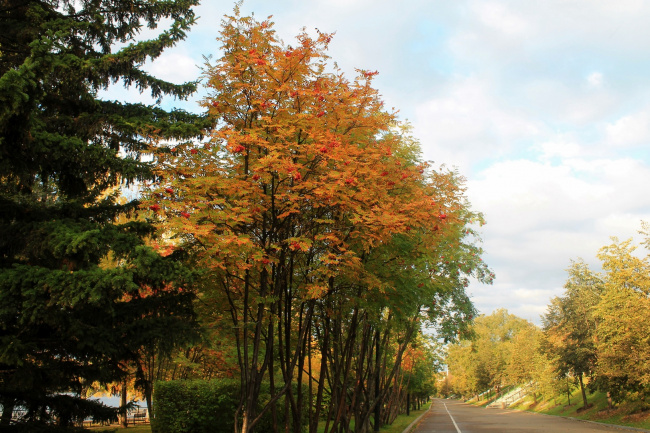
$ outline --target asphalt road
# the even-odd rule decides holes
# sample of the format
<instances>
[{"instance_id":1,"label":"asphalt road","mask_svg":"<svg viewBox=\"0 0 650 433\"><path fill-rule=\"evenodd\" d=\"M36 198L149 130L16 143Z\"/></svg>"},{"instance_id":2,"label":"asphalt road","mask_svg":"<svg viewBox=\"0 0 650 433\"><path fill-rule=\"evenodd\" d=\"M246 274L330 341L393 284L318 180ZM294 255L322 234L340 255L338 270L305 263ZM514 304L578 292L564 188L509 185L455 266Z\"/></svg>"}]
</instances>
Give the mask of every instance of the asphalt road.
<instances>
[{"instance_id":1,"label":"asphalt road","mask_svg":"<svg viewBox=\"0 0 650 433\"><path fill-rule=\"evenodd\" d=\"M558 417L511 410L493 409L488 409L471 405L454 400L435 399L433 408L426 413L413 432L418 433L552 433L556 432L561 433L622 432L631 431L599 424L585 422Z\"/></svg>"}]
</instances>

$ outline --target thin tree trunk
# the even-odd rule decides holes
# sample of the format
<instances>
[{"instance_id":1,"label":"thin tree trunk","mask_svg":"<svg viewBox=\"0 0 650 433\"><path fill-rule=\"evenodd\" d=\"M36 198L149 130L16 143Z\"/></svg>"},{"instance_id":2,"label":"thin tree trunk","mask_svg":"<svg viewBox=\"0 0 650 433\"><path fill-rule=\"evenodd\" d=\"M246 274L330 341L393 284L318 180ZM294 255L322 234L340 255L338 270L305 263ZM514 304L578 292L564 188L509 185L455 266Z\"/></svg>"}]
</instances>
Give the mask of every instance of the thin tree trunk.
<instances>
[{"instance_id":1,"label":"thin tree trunk","mask_svg":"<svg viewBox=\"0 0 650 433\"><path fill-rule=\"evenodd\" d=\"M411 394L407 392L406 399L406 415L409 416L410 414L410 403L411 405L410 398Z\"/></svg>"},{"instance_id":2,"label":"thin tree trunk","mask_svg":"<svg viewBox=\"0 0 650 433\"><path fill-rule=\"evenodd\" d=\"M125 376L121 384L120 397L121 414L120 416L121 420L121 424L124 428L128 428L128 423L127 412L125 407L127 403L127 381Z\"/></svg>"},{"instance_id":3,"label":"thin tree trunk","mask_svg":"<svg viewBox=\"0 0 650 433\"><path fill-rule=\"evenodd\" d=\"M581 373L579 377L579 379L581 390L584 406L584 408L586 408L588 404L587 400L586 393L583 381L583 374Z\"/></svg>"},{"instance_id":4,"label":"thin tree trunk","mask_svg":"<svg viewBox=\"0 0 650 433\"><path fill-rule=\"evenodd\" d=\"M375 396L376 402L374 414L374 432L379 432L381 425L381 404L380 379L381 371L380 367L381 363L380 340L380 334L378 329L375 336L376 342L376 355L375 366L376 370L375 379Z\"/></svg>"},{"instance_id":5,"label":"thin tree trunk","mask_svg":"<svg viewBox=\"0 0 650 433\"><path fill-rule=\"evenodd\" d=\"M320 415L322 402L325 385L327 366L327 362L326 349L329 345L329 328L325 327L323 336L322 337L317 325L316 330L318 339L321 343L321 361L316 398L316 403L313 418L310 419L310 426L309 433L316 433L317 431L318 423Z\"/></svg>"}]
</instances>

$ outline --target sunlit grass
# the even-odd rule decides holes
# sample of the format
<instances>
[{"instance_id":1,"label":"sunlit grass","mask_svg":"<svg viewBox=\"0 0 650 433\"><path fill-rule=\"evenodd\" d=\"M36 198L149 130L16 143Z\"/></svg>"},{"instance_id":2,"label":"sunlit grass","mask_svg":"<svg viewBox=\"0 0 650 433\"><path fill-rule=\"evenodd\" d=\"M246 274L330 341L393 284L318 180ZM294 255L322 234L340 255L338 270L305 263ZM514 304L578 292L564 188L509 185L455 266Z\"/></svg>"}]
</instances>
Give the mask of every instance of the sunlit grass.
<instances>
[{"instance_id":1,"label":"sunlit grass","mask_svg":"<svg viewBox=\"0 0 650 433\"><path fill-rule=\"evenodd\" d=\"M580 410L584 407L580 390L575 390L570 397L570 403L566 394L547 401L541 401L535 402L531 396L527 397L524 401L513 408L551 415L570 417L602 423L649 429L650 427L650 412L644 412L636 413L637 404L629 403L622 403L613 409L608 411L607 396L601 392L597 392L587 395L587 400L590 407L586 410Z\"/></svg>"}]
</instances>

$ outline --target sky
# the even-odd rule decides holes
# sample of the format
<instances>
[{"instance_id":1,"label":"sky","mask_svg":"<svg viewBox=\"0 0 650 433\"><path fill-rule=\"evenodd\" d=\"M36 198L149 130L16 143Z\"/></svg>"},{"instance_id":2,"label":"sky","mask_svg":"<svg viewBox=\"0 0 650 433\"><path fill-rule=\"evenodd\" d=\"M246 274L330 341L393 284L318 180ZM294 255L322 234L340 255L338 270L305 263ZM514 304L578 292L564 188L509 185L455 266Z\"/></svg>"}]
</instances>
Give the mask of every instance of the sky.
<instances>
[{"instance_id":1,"label":"sky","mask_svg":"<svg viewBox=\"0 0 650 433\"><path fill-rule=\"evenodd\" d=\"M493 285L472 284L467 288L478 310L485 315L500 307L538 324L551 298L562 294L571 260L583 259L595 270L599 270L598 249L611 243L611 237L640 240L641 221L650 221L650 25L650 2L639 0L481 0L246 0L241 8L242 14L254 13L260 22L272 14L277 34L290 45L303 27L308 31L336 32L327 52L350 79L355 76L355 68L379 71L374 83L388 107L399 109L399 118L413 124L413 135L420 141L424 159L456 169L466 178L467 194L473 209L484 214L488 224L481 228L485 260L497 275ZM204 56L219 57L218 33L223 15L232 13L234 2L204 0L196 11L200 18L187 39L144 68L162 78L178 83L198 79ZM150 102L144 94L112 87L104 97ZM188 102L164 101L163 105L198 111L197 97Z\"/></svg>"}]
</instances>

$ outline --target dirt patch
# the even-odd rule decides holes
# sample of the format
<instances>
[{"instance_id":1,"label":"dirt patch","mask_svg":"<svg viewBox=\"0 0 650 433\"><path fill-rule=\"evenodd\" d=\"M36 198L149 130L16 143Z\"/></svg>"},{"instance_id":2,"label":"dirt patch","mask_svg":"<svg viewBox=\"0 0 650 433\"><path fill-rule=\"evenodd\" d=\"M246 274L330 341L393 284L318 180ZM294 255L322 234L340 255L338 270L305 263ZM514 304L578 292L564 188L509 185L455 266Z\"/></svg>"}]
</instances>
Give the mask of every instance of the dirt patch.
<instances>
[{"instance_id":1,"label":"dirt patch","mask_svg":"<svg viewBox=\"0 0 650 433\"><path fill-rule=\"evenodd\" d=\"M587 405L577 409L576 413L581 413L586 411L592 408L593 407L593 403L592 405L591 403Z\"/></svg>"},{"instance_id":2,"label":"dirt patch","mask_svg":"<svg viewBox=\"0 0 650 433\"><path fill-rule=\"evenodd\" d=\"M639 412L622 417L622 420L626 422L639 422L650 419L650 410L645 410L647 411Z\"/></svg>"},{"instance_id":3,"label":"dirt patch","mask_svg":"<svg viewBox=\"0 0 650 433\"><path fill-rule=\"evenodd\" d=\"M620 408L614 408L612 409L606 408L600 410L595 414L593 416L594 419L607 419L620 414L624 411Z\"/></svg>"}]
</instances>

